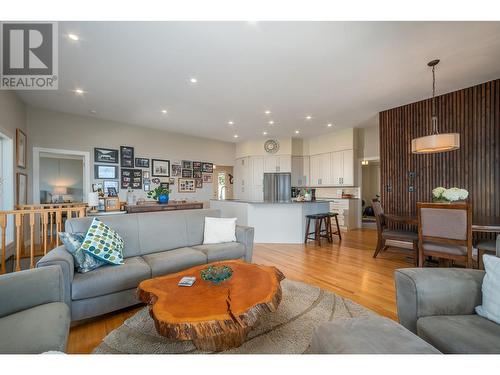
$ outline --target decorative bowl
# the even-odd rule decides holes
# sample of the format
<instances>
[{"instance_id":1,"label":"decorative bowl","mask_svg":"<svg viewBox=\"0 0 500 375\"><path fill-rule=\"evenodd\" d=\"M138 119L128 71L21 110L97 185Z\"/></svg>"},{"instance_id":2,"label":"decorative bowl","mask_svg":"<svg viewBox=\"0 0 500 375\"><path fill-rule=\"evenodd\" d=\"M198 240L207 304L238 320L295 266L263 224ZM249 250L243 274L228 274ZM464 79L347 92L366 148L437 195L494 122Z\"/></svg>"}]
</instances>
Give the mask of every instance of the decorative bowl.
<instances>
[{"instance_id":1,"label":"decorative bowl","mask_svg":"<svg viewBox=\"0 0 500 375\"><path fill-rule=\"evenodd\" d=\"M233 271L231 267L224 265L220 266L210 266L202 270L201 271L201 278L206 281L209 281L218 286L220 283L229 279L232 277Z\"/></svg>"}]
</instances>

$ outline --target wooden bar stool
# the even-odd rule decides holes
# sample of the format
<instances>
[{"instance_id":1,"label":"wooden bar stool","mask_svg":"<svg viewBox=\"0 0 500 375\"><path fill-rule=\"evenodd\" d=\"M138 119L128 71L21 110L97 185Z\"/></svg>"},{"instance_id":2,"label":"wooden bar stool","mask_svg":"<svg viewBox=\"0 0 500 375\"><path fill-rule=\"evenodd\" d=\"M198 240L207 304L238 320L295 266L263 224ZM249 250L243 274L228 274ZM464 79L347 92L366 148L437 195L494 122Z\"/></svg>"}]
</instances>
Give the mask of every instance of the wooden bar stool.
<instances>
[{"instance_id":1,"label":"wooden bar stool","mask_svg":"<svg viewBox=\"0 0 500 375\"><path fill-rule=\"evenodd\" d=\"M319 246L321 242L321 238L327 238L328 242L332 242L332 236L331 225L329 225L330 219L329 214L314 214L305 216L307 220L306 229L304 243L307 243L308 240L314 240ZM310 233L310 226L311 220L314 220L314 231Z\"/></svg>"},{"instance_id":2,"label":"wooden bar stool","mask_svg":"<svg viewBox=\"0 0 500 375\"><path fill-rule=\"evenodd\" d=\"M331 236L336 235L339 237L339 242L341 239L341 234L339 225L338 220L338 213L336 213L330 212L328 218L328 225L331 229L331 218L333 217L335 218L336 230L337 231L332 231L330 228ZM332 240L333 242L333 237Z\"/></svg>"}]
</instances>

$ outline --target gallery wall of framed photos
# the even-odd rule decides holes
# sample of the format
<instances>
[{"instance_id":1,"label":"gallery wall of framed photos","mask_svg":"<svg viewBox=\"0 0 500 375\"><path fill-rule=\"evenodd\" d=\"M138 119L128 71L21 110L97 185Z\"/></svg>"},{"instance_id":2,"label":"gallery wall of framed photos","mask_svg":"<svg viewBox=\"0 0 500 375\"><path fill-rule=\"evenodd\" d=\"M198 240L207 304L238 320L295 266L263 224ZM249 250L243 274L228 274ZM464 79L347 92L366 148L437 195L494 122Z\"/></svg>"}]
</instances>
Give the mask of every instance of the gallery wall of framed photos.
<instances>
[{"instance_id":1,"label":"gallery wall of framed photos","mask_svg":"<svg viewBox=\"0 0 500 375\"><path fill-rule=\"evenodd\" d=\"M159 186L167 186L170 190L172 199L197 199L201 193L200 200L209 199L212 191L212 186L214 167L212 162L192 160L179 160L166 158L159 155L155 157L148 157L129 145L122 145L116 148L102 147L94 147L94 180L93 189L107 196L118 196L125 202L129 188L133 191L138 199L146 197L149 191Z\"/></svg>"}]
</instances>

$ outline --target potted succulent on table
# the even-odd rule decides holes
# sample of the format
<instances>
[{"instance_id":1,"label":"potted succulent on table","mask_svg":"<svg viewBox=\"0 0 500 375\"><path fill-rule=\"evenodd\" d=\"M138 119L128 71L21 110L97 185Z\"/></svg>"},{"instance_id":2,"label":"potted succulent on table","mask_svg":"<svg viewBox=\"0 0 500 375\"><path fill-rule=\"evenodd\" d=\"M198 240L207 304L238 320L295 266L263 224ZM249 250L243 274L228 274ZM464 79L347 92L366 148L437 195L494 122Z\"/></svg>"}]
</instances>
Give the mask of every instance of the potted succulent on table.
<instances>
[{"instance_id":1,"label":"potted succulent on table","mask_svg":"<svg viewBox=\"0 0 500 375\"><path fill-rule=\"evenodd\" d=\"M169 195L171 191L167 187L161 186L159 186L147 193L148 198L151 198L156 200L161 204L167 204L169 200Z\"/></svg>"}]
</instances>

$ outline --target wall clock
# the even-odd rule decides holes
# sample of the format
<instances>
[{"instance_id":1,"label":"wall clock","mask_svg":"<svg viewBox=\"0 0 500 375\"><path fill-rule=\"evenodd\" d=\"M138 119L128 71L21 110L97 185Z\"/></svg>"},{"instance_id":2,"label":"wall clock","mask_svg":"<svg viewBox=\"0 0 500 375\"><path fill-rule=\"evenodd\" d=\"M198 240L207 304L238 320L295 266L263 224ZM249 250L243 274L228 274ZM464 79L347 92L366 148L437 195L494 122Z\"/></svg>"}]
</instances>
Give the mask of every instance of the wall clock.
<instances>
[{"instance_id":1,"label":"wall clock","mask_svg":"<svg viewBox=\"0 0 500 375\"><path fill-rule=\"evenodd\" d=\"M267 140L264 144L264 148L267 153L271 153L272 154L276 153L279 149L279 144L277 140Z\"/></svg>"}]
</instances>

